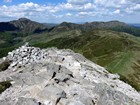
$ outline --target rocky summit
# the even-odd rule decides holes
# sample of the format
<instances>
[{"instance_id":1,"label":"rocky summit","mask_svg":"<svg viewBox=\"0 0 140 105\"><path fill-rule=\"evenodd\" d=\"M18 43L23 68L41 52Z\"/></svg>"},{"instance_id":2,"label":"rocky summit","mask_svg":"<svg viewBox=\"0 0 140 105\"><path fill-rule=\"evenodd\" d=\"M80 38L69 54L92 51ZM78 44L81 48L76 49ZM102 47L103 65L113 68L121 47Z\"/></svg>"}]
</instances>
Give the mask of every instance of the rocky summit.
<instances>
[{"instance_id":1,"label":"rocky summit","mask_svg":"<svg viewBox=\"0 0 140 105\"><path fill-rule=\"evenodd\" d=\"M7 81L11 81L11 86L4 91L0 95L0 105L138 105L140 102L140 94L133 88L129 85L120 80L119 79L119 75L110 73L104 68L88 60L81 55L70 50L63 49L61 50L54 48L42 49L34 47L30 47L27 43L25 45L13 51L8 53L8 56L0 60L0 62L8 61L11 63L6 70L0 72L0 82Z\"/></svg>"}]
</instances>

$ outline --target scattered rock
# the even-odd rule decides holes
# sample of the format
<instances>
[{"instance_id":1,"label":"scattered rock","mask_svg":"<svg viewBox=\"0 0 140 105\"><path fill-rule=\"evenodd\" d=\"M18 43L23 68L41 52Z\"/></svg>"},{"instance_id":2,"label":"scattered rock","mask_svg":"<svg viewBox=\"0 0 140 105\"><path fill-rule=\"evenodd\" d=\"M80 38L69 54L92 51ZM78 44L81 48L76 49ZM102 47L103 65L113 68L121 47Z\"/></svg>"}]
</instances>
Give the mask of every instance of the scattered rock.
<instances>
[{"instance_id":1,"label":"scattered rock","mask_svg":"<svg viewBox=\"0 0 140 105\"><path fill-rule=\"evenodd\" d=\"M41 49L35 47L31 47L27 44L17 49L8 53L8 56L1 60L8 60L12 63L7 67L5 71L0 72L0 82L4 81L11 80L11 85L5 91L0 94L0 105L136 105L140 103L140 94L133 88L129 85L119 80L119 75L115 74L111 74L104 68L86 59L85 57L70 50L60 50L56 48Z\"/></svg>"}]
</instances>

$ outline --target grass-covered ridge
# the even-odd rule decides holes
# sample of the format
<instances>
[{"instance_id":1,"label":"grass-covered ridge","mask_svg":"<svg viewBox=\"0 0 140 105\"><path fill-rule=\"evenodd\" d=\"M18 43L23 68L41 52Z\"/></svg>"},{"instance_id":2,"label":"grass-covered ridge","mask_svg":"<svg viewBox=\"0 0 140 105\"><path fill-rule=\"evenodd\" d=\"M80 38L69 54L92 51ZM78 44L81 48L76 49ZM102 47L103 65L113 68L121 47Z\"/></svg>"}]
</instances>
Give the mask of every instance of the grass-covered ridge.
<instances>
[{"instance_id":1,"label":"grass-covered ridge","mask_svg":"<svg viewBox=\"0 0 140 105\"><path fill-rule=\"evenodd\" d=\"M139 38L133 36L129 34L123 33L107 30L95 30L88 32L84 32L82 35L73 37L63 37L57 38L47 42L40 42L33 45L39 47L44 48L51 47L66 48L71 49L77 52L82 54L87 58L102 66L106 67L110 72L115 73L121 74L124 80L125 81L129 83L133 86L138 90L140 90L140 85L138 81L140 80L139 69L140 61L139 63L140 57L139 59L140 53L140 42Z\"/></svg>"}]
</instances>

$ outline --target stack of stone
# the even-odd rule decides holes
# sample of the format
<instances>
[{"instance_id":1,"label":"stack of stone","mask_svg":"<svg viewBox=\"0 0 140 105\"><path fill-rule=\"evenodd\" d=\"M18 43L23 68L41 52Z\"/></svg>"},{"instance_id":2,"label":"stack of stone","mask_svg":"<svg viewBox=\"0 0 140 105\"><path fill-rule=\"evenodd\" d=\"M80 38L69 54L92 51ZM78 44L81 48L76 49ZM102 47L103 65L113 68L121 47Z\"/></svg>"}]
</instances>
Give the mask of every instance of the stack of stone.
<instances>
[{"instance_id":1,"label":"stack of stone","mask_svg":"<svg viewBox=\"0 0 140 105\"><path fill-rule=\"evenodd\" d=\"M18 65L19 66L25 65L23 66L30 65L35 63L39 63L37 62L41 61L47 57L47 55L46 50L41 50L40 48L30 47L29 46L27 42L26 44L21 47L20 48L8 53L8 54L7 58L5 58L3 59L7 59L13 62L11 63L10 67L14 67Z\"/></svg>"}]
</instances>

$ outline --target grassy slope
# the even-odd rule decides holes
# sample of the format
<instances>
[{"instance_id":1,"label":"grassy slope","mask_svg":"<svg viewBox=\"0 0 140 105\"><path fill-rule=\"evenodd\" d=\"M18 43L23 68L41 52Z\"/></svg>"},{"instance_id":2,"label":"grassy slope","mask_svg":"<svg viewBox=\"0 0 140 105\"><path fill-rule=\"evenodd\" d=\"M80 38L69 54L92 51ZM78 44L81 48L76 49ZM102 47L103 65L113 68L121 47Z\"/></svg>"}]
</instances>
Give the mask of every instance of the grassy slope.
<instances>
[{"instance_id":1,"label":"grassy slope","mask_svg":"<svg viewBox=\"0 0 140 105\"><path fill-rule=\"evenodd\" d=\"M20 33L14 32L0 32L0 58L7 55L7 53L13 50L19 46L23 45L23 38L27 36L25 35L24 34L19 32Z\"/></svg>"},{"instance_id":2,"label":"grassy slope","mask_svg":"<svg viewBox=\"0 0 140 105\"><path fill-rule=\"evenodd\" d=\"M107 68L110 72L117 73L121 74L122 78L120 79L122 79L129 83L133 86L138 90L140 90L140 85L138 81L140 80L140 71L139 73L140 65L140 57L139 59L140 53L140 42L139 38L137 38L128 34L124 33L122 33L106 30L96 30L89 32L85 32L82 36L70 37L57 38L48 42L42 42L34 44L34 45L38 47L45 48L54 46L60 48L69 48L84 55L84 56L98 64Z\"/></svg>"},{"instance_id":3,"label":"grassy slope","mask_svg":"<svg viewBox=\"0 0 140 105\"><path fill-rule=\"evenodd\" d=\"M55 32L47 33L35 34L28 36L24 38L24 41L31 42L29 43L34 44L40 42L47 42L52 40L55 39L62 37L73 37L81 35L81 31L79 30L70 30L72 31L64 32Z\"/></svg>"}]
</instances>

